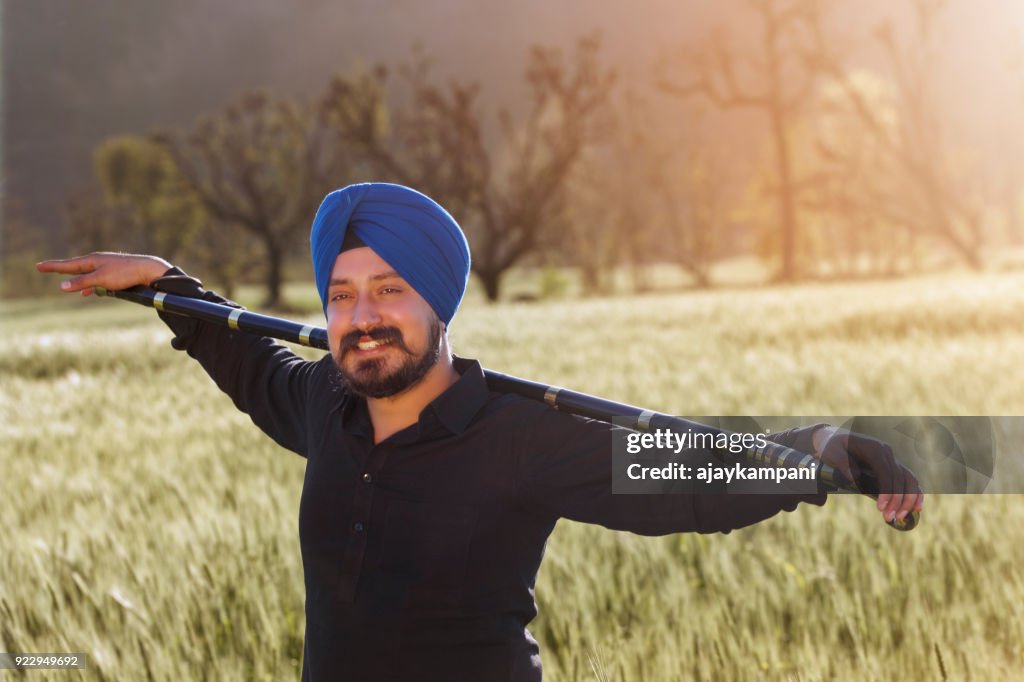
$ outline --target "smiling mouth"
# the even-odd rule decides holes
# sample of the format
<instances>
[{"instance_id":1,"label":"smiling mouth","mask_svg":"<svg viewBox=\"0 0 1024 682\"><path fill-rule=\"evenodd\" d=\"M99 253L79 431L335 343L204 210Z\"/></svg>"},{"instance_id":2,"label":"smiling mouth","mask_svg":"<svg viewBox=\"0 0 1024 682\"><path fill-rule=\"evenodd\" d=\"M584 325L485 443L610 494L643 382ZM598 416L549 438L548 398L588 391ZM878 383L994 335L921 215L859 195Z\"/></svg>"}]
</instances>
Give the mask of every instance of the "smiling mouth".
<instances>
[{"instance_id":1,"label":"smiling mouth","mask_svg":"<svg viewBox=\"0 0 1024 682\"><path fill-rule=\"evenodd\" d=\"M370 351L389 344L391 341L382 339L383 340L377 340L361 341L356 344L356 348L361 351Z\"/></svg>"}]
</instances>

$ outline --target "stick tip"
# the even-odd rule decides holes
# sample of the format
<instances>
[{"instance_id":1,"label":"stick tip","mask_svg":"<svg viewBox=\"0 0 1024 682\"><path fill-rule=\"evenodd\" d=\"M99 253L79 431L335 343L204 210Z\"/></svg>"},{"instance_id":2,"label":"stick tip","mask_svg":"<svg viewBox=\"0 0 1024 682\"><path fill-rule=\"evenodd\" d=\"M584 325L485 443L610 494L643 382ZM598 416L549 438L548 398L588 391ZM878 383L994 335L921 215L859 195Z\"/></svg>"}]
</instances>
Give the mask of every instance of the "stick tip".
<instances>
[{"instance_id":1,"label":"stick tip","mask_svg":"<svg viewBox=\"0 0 1024 682\"><path fill-rule=\"evenodd\" d=\"M895 529L901 531L906 531L913 530L918 524L920 520L920 513L916 511L911 511L903 520L894 520L888 524Z\"/></svg>"}]
</instances>

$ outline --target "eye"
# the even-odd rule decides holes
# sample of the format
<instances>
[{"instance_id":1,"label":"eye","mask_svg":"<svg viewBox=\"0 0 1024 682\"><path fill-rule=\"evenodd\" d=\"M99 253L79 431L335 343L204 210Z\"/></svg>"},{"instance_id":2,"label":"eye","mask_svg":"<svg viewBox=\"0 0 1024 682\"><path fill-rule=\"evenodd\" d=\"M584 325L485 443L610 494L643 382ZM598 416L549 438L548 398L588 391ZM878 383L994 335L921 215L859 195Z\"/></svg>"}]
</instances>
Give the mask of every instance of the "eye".
<instances>
[{"instance_id":1,"label":"eye","mask_svg":"<svg viewBox=\"0 0 1024 682\"><path fill-rule=\"evenodd\" d=\"M347 293L339 292L334 294L329 297L329 302L336 302L350 297Z\"/></svg>"},{"instance_id":2,"label":"eye","mask_svg":"<svg viewBox=\"0 0 1024 682\"><path fill-rule=\"evenodd\" d=\"M381 289L381 293L386 294L392 294L401 293L402 290L400 288L392 286L386 286Z\"/></svg>"}]
</instances>

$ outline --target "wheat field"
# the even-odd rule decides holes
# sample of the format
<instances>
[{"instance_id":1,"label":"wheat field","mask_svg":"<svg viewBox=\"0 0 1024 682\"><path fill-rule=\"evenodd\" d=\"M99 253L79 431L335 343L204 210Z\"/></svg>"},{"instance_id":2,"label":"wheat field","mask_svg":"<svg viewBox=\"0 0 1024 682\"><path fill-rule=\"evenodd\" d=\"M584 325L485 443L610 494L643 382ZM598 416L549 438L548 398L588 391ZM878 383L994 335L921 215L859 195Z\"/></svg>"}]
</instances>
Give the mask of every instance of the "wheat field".
<instances>
[{"instance_id":1,"label":"wheat field","mask_svg":"<svg viewBox=\"0 0 1024 682\"><path fill-rule=\"evenodd\" d=\"M123 302L67 298L0 303L0 651L79 651L88 654L88 670L25 673L26 680L274 680L299 678L304 616L297 519L304 460L273 445L212 384L193 361L169 347L170 333L152 311ZM930 495L918 530L900 534L885 527L869 499L835 495L823 509L807 507L730 535L642 537L561 521L549 543L535 593L541 613L530 628L541 645L547 680L650 680L1015 679L1024 674L1024 502L1018 494ZM1024 415L1024 274L1011 272L858 284L750 289L488 306L471 301L457 314L452 335L455 350L491 368L669 412L700 415ZM1021 455L1004 446L996 467L1019 468Z\"/></svg>"}]
</instances>

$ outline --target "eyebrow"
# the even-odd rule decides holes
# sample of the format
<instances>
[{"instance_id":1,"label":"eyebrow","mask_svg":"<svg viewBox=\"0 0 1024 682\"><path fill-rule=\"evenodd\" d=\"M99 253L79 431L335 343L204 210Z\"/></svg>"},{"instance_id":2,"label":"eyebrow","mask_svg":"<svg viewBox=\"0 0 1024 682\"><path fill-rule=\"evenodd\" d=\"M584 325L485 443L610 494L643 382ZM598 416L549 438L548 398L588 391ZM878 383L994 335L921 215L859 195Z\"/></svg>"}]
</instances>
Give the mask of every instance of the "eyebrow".
<instances>
[{"instance_id":1,"label":"eyebrow","mask_svg":"<svg viewBox=\"0 0 1024 682\"><path fill-rule=\"evenodd\" d=\"M401 279L401 276L393 270L370 276L370 281L377 281L395 278ZM333 278L329 282L329 287L339 285L346 285L351 284L351 280L348 278L339 279Z\"/></svg>"}]
</instances>

